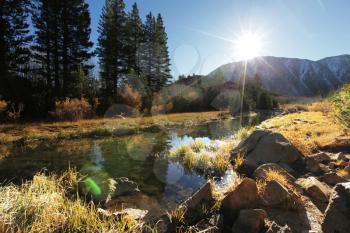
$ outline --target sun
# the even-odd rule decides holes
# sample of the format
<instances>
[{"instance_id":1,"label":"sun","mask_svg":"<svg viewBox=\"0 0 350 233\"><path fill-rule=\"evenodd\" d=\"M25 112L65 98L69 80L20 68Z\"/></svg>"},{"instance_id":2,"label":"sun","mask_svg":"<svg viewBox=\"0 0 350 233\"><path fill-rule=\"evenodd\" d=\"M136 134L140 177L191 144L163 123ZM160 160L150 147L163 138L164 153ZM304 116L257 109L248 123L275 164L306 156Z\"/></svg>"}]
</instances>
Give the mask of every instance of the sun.
<instances>
[{"instance_id":1,"label":"sun","mask_svg":"<svg viewBox=\"0 0 350 233\"><path fill-rule=\"evenodd\" d=\"M263 43L262 36L259 34L255 32L242 32L234 41L234 51L236 54L238 59L248 60L262 55Z\"/></svg>"}]
</instances>

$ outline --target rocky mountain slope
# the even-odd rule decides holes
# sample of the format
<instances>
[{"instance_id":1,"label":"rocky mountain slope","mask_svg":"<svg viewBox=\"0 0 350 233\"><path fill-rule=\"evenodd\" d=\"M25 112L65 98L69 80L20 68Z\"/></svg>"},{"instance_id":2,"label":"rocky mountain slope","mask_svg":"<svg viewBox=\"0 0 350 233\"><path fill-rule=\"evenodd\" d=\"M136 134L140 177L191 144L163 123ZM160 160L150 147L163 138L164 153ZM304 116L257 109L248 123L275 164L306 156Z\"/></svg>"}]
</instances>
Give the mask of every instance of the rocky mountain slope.
<instances>
[{"instance_id":1,"label":"rocky mountain slope","mask_svg":"<svg viewBox=\"0 0 350 233\"><path fill-rule=\"evenodd\" d=\"M339 56L329 57L317 61L313 61L304 59L290 58L274 57L268 56L255 58L248 61L247 66L247 77L252 80L256 75L260 76L264 87L268 90L277 94L292 96L309 96L326 95L331 91L337 89L345 83L350 82L350 55L341 55ZM209 74L208 77L212 78L219 77L223 75L226 80L237 81L243 76L244 66L244 62L234 62L220 67Z\"/></svg>"}]
</instances>

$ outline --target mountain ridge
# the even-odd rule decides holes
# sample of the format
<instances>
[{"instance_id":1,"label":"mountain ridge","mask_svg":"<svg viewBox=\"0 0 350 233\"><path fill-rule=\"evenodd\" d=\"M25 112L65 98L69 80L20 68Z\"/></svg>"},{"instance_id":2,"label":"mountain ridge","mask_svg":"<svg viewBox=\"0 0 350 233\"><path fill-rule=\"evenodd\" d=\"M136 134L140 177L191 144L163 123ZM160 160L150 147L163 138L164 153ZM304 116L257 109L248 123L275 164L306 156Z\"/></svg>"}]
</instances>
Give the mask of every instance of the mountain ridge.
<instances>
[{"instance_id":1,"label":"mountain ridge","mask_svg":"<svg viewBox=\"0 0 350 233\"><path fill-rule=\"evenodd\" d=\"M314 61L309 59L266 56L257 57L247 61L247 79L252 79L257 75L261 78L264 88L279 95L298 96L309 96L326 95L332 91L337 89L347 82L350 82L350 55L346 54L335 56L327 57ZM217 76L223 75L226 80L231 81L239 81L243 75L244 65L245 61L238 61L222 65L207 75L207 77L215 78Z\"/></svg>"}]
</instances>

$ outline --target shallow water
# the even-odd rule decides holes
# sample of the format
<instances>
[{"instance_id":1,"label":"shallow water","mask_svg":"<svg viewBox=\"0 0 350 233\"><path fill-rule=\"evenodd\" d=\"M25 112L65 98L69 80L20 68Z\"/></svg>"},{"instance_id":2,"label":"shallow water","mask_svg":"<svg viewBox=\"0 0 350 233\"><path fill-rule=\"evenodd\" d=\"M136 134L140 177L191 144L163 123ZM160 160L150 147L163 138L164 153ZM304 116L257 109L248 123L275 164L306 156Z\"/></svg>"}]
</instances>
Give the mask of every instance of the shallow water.
<instances>
[{"instance_id":1,"label":"shallow water","mask_svg":"<svg viewBox=\"0 0 350 233\"><path fill-rule=\"evenodd\" d=\"M18 148L9 156L0 162L0 179L17 183L25 179L31 179L35 173L41 171L58 173L67 170L69 166L77 168L79 172L86 175L97 183L102 191L100 198L105 198L108 192L108 182L109 178L125 177L137 183L141 192L134 196L123 197L114 201L119 204L126 203L123 207L132 207L162 211L174 207L187 198L196 190L206 182L206 178L196 172L187 170L179 163L167 159L164 153L183 144L187 144L199 138L205 142L230 136L239 129L239 120L228 119L208 123L197 126L191 126L168 129L164 129L159 132L153 133L149 132L128 136L109 138L102 138L63 141L53 146L44 144L32 150ZM253 125L265 118L258 117L244 119L244 125ZM222 179L222 183L235 177L232 172L228 172Z\"/></svg>"}]
</instances>

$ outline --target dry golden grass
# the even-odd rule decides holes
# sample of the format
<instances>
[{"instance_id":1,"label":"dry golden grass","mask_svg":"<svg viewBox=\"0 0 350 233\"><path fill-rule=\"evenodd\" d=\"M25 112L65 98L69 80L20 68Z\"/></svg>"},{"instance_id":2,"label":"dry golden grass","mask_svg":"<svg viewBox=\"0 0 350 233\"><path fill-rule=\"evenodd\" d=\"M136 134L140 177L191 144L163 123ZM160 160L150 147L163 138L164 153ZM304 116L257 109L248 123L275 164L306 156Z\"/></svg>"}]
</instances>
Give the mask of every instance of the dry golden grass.
<instances>
[{"instance_id":1,"label":"dry golden grass","mask_svg":"<svg viewBox=\"0 0 350 233\"><path fill-rule=\"evenodd\" d=\"M243 153L238 153L234 159L233 162L233 169L236 170L240 168L243 164L245 160L244 155Z\"/></svg>"},{"instance_id":2,"label":"dry golden grass","mask_svg":"<svg viewBox=\"0 0 350 233\"><path fill-rule=\"evenodd\" d=\"M86 120L82 120L75 122L64 122L42 123L10 124L0 124L0 144L7 144L13 142L17 142L21 141L29 143L42 140L49 140L90 137L94 135L102 136L119 135L145 130L146 130L155 125L160 126L168 126L184 124L189 125L202 123L207 121L220 119L222 112L203 112L199 113L186 113L162 115L132 118L120 119L103 118Z\"/></svg>"},{"instance_id":3,"label":"dry golden grass","mask_svg":"<svg viewBox=\"0 0 350 233\"><path fill-rule=\"evenodd\" d=\"M340 169L342 170L338 170L337 173L338 175L347 179L350 179L350 171L345 169Z\"/></svg>"},{"instance_id":4,"label":"dry golden grass","mask_svg":"<svg viewBox=\"0 0 350 233\"><path fill-rule=\"evenodd\" d=\"M80 199L78 194L74 193L79 180L78 174L74 170L71 170L59 177L55 175L47 176L43 174L37 174L31 182L27 182L20 186L10 185L0 187L0 230L12 229L8 232L98 232L138 232L141 226L134 220L127 216L116 219L100 215L93 203L87 203Z\"/></svg>"},{"instance_id":5,"label":"dry golden grass","mask_svg":"<svg viewBox=\"0 0 350 233\"><path fill-rule=\"evenodd\" d=\"M266 172L266 176L264 182L263 180L262 184L267 183L271 181L276 181L283 185L285 187L289 190L293 190L294 192L294 187L283 174L276 170L272 169L268 169Z\"/></svg>"},{"instance_id":6,"label":"dry golden grass","mask_svg":"<svg viewBox=\"0 0 350 233\"><path fill-rule=\"evenodd\" d=\"M303 112L297 113L290 114L283 116L279 116L266 121L261 124L262 127L273 131L278 132L285 136L292 144L296 146L299 151L306 155L310 154L316 151L316 149L321 148L327 147L331 145L336 145L337 143L336 139L340 138L344 136L344 132L340 124L331 117L321 112Z\"/></svg>"}]
</instances>

